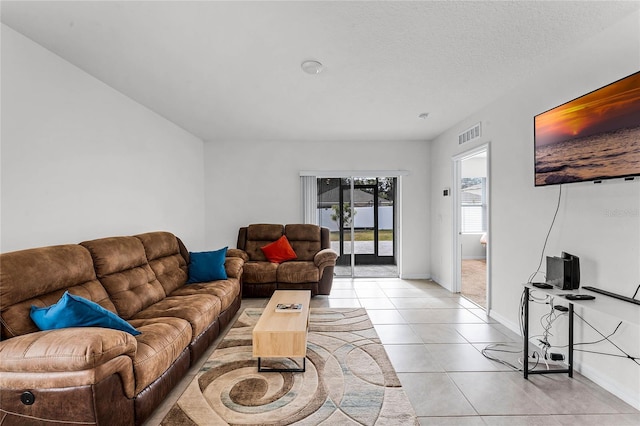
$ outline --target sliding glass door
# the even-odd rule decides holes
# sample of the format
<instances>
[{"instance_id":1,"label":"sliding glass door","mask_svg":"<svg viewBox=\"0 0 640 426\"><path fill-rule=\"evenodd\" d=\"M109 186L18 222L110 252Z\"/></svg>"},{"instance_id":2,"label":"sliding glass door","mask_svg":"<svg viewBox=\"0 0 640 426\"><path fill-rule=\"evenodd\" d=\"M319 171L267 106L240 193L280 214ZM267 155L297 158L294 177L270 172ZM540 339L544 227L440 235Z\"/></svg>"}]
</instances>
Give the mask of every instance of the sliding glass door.
<instances>
[{"instance_id":1,"label":"sliding glass door","mask_svg":"<svg viewBox=\"0 0 640 426\"><path fill-rule=\"evenodd\" d=\"M397 221L396 216L396 187L397 179L393 177L337 177L335 178L318 178L317 183L318 196L317 201L319 224L331 230L332 246L340 255L336 269L336 275L341 276L366 277L398 277L396 254Z\"/></svg>"}]
</instances>

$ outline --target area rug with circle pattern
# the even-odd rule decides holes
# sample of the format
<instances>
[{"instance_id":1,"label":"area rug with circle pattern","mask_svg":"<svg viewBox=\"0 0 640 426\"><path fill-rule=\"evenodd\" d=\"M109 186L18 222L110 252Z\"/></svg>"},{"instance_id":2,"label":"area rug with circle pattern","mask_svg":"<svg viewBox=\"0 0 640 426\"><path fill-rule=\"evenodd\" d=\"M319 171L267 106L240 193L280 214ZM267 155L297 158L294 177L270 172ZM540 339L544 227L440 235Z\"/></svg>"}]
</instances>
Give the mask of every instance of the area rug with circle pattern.
<instances>
[{"instance_id":1,"label":"area rug with circle pattern","mask_svg":"<svg viewBox=\"0 0 640 426\"><path fill-rule=\"evenodd\" d=\"M311 308L305 373L277 372L258 373L256 359L252 357L252 330L263 309L246 308L163 420L162 426L213 425L320 425L418 425L417 418L365 310L361 308ZM264 367L285 368L297 367L302 360L286 359L263 359Z\"/></svg>"}]
</instances>

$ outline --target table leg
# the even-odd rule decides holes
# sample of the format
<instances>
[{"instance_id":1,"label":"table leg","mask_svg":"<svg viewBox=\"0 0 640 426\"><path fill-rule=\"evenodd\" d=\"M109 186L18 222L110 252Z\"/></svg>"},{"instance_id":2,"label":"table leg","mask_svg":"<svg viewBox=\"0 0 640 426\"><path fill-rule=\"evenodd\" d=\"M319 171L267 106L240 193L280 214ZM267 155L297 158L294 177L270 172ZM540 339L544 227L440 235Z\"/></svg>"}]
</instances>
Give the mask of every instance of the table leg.
<instances>
[{"instance_id":1,"label":"table leg","mask_svg":"<svg viewBox=\"0 0 640 426\"><path fill-rule=\"evenodd\" d=\"M574 333L574 307L573 303L569 303L569 329L568 333L569 335L568 358L568 373L569 377L573 377L573 355Z\"/></svg>"},{"instance_id":2,"label":"table leg","mask_svg":"<svg viewBox=\"0 0 640 426\"><path fill-rule=\"evenodd\" d=\"M528 332L529 310L529 296L530 290L527 286L524 290L525 292L524 310L523 329L523 366L524 378L528 380Z\"/></svg>"}]
</instances>

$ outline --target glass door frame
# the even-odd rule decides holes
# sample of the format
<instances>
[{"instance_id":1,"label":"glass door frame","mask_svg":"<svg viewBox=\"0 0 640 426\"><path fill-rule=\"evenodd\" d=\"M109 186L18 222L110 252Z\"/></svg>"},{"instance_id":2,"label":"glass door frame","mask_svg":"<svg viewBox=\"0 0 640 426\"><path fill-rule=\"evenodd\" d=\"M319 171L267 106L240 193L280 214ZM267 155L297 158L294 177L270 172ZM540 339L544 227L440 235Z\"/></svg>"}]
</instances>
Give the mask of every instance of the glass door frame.
<instances>
[{"instance_id":1,"label":"glass door frame","mask_svg":"<svg viewBox=\"0 0 640 426\"><path fill-rule=\"evenodd\" d=\"M339 188L339 216L341 219L339 223L339 237L340 251L338 260L338 264L340 264L341 259L344 259L344 241L345 243L344 235L345 231L344 224L344 213L343 209L345 204L344 199L344 190L346 186L341 181ZM342 264L341 266L349 266L351 272L350 276L354 278L355 256L355 237L354 216L352 216L351 223L349 228L350 240L349 261ZM355 177L351 176L352 177L344 177L336 178L341 180L345 179L349 179L349 205L352 212L354 211L353 200L353 196L355 189Z\"/></svg>"},{"instance_id":2,"label":"glass door frame","mask_svg":"<svg viewBox=\"0 0 640 426\"><path fill-rule=\"evenodd\" d=\"M399 206L397 199L399 180L398 176L378 176L374 177L358 175L346 177L333 177L328 179L339 180L336 217L338 217L339 255L337 265L350 268L350 274L341 276L357 277L356 270L357 266L374 266L391 265L398 267L398 229L399 223L397 210ZM379 208L381 179L390 181L391 225L391 255L380 256L380 231ZM355 199L355 191L359 189L367 189L371 191L364 191L371 194L372 198L369 202L372 209L370 213L372 218L368 217L363 229L356 226L357 203ZM359 229L366 231L372 229L373 254L369 251L371 247L366 247L364 253L358 253L356 234ZM348 244L348 254L344 245ZM399 267L396 274L399 276Z\"/></svg>"},{"instance_id":3,"label":"glass door frame","mask_svg":"<svg viewBox=\"0 0 640 426\"><path fill-rule=\"evenodd\" d=\"M349 199L350 208L354 211L356 209L354 200L355 190L360 189L372 189L373 201L372 199L373 217L373 223L371 228L373 232L373 253L358 253L355 241L355 234L357 229L361 229L355 226L355 215L351 221L350 238L352 251L350 261L342 260L343 266L372 265L397 265L397 243L396 238L398 234L398 223L396 219L397 213L397 205L396 198L398 181L397 177L385 177L382 179L393 179L393 185L392 214L391 219L392 243L391 256L380 256L380 222L379 203L380 177L372 178L358 176L350 178L350 185L341 184L339 200L340 212L340 216L344 218L344 191L348 189L350 194ZM343 255L345 239L345 230L343 221L340 228L340 247L341 255ZM376 179L376 183L354 183L358 179Z\"/></svg>"},{"instance_id":4,"label":"glass door frame","mask_svg":"<svg viewBox=\"0 0 640 426\"><path fill-rule=\"evenodd\" d=\"M299 173L301 177L312 177L316 180L320 178L333 178L350 179L353 183L355 178L363 177L392 178L396 178L393 225L396 231L394 235L394 247L393 247L395 262L397 266L397 276L402 278L402 177L411 174L406 170L303 170ZM310 203L308 200L303 202L302 217L305 218L307 214L314 216L312 213L305 213L305 204L310 209L312 205L317 209L317 202ZM355 260L351 259L350 278L356 278L353 261ZM355 242L355 235L353 231L350 233L352 246ZM319 224L317 215L315 215L315 224ZM304 189L302 192L302 199L306 198ZM317 193L313 193L312 198L317 197ZM341 277L349 277L349 275L341 275ZM355 253L351 253L350 257L354 256ZM311 219L306 223L311 223Z\"/></svg>"}]
</instances>

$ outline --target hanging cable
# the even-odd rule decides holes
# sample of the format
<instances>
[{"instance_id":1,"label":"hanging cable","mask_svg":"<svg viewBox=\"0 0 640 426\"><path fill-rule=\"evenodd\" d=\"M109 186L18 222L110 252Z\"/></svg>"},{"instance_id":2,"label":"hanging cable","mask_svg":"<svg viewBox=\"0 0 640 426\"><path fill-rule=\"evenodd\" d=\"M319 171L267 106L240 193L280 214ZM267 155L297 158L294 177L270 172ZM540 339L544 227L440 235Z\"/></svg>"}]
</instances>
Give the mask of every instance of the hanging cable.
<instances>
[{"instance_id":1,"label":"hanging cable","mask_svg":"<svg viewBox=\"0 0 640 426\"><path fill-rule=\"evenodd\" d=\"M636 295L637 295L639 290L640 290L640 284L639 284L635 291L633 297L632 295L632 299L635 299Z\"/></svg>"},{"instance_id":2,"label":"hanging cable","mask_svg":"<svg viewBox=\"0 0 640 426\"><path fill-rule=\"evenodd\" d=\"M488 344L481 352L487 359L498 362L511 368L517 371L522 371L524 367L526 361L527 365L529 361L528 351L524 354L521 348L513 348L514 344L497 343L497 344ZM518 357L518 361L523 367L519 367L507 361L490 354L490 352L515 353L523 354L524 359ZM524 334L524 306L526 302L526 291L523 289L520 300L519 307L519 324L521 336ZM539 352L533 350L531 357L536 362L530 369L535 369L543 357ZM530 293L530 298L537 303L543 304L547 298L537 298ZM501 349L498 348L508 348L513 350ZM549 365L544 361L547 365L547 369L549 369Z\"/></svg>"},{"instance_id":3,"label":"hanging cable","mask_svg":"<svg viewBox=\"0 0 640 426\"><path fill-rule=\"evenodd\" d=\"M544 255L549 237L555 223L560 206L561 202L562 192L562 184L560 184L556 208L553 217L552 221L547 233L546 237L544 241L543 247L541 252L539 264L535 272L530 275L527 282L531 282L534 278L540 271L544 257Z\"/></svg>"},{"instance_id":4,"label":"hanging cable","mask_svg":"<svg viewBox=\"0 0 640 426\"><path fill-rule=\"evenodd\" d=\"M606 353L604 352L589 351L582 349L574 349L575 351L588 352L602 355L613 356L621 357L630 359L636 364L640 365L640 357L632 356L626 352L617 345L612 341L610 339L618 330L622 324L621 320L613 332L606 336L597 329L587 321L580 315L574 312L574 316L575 315L602 337L602 339L596 341L590 342L574 343L574 347L580 345L590 345L600 343L606 340L624 355ZM565 345L563 346L553 346L559 348L565 348L569 345Z\"/></svg>"}]
</instances>

